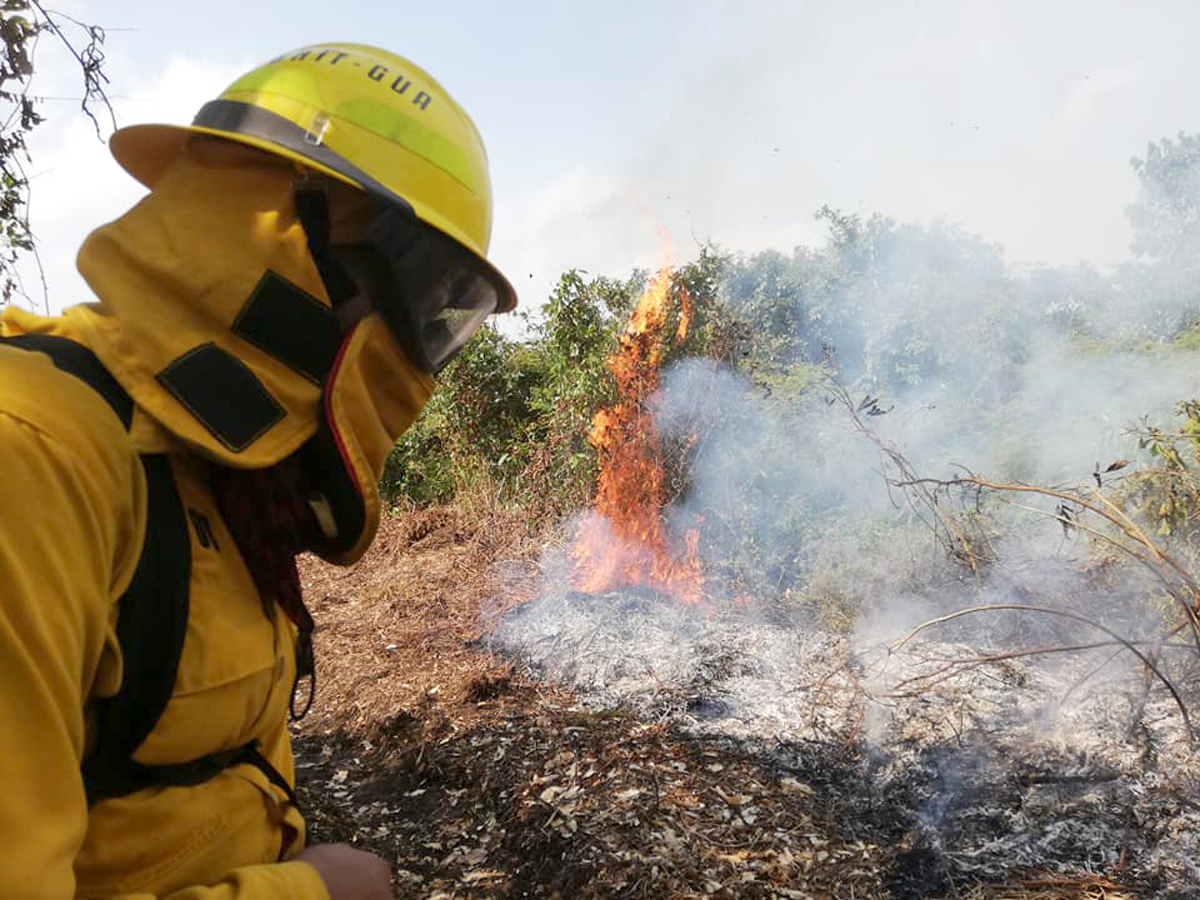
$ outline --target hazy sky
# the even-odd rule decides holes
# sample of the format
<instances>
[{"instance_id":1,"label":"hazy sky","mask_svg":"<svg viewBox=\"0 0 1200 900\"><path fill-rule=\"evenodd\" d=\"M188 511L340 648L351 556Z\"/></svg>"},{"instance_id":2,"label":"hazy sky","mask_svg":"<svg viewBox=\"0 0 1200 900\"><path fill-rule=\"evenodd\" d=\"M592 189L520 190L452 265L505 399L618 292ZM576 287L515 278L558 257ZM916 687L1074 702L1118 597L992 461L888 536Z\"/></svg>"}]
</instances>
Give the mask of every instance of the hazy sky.
<instances>
[{"instance_id":1,"label":"hazy sky","mask_svg":"<svg viewBox=\"0 0 1200 900\"><path fill-rule=\"evenodd\" d=\"M560 273L571 266L618 276L661 257L660 221L672 235L677 257L687 259L705 238L746 253L818 240L812 214L821 204L908 220L946 219L1003 246L1010 261L1114 261L1128 256L1129 231L1123 211L1137 187L1128 159L1144 153L1148 140L1200 129L1200 4L1192 2L723 2L548 2L389 4L359 0L283 3L56 0L53 8L107 27L108 85L120 123L186 120L240 72L297 45L332 40L375 42L410 58L438 78L474 117L488 146L497 199L492 256L535 309ZM50 99L35 139L33 221L41 244L52 307L88 299L72 263L77 245L90 228L117 215L140 194L68 99ZM78 97L77 73L48 37L40 47L37 93L56 98ZM26 285L40 304L41 289Z\"/></svg>"}]
</instances>

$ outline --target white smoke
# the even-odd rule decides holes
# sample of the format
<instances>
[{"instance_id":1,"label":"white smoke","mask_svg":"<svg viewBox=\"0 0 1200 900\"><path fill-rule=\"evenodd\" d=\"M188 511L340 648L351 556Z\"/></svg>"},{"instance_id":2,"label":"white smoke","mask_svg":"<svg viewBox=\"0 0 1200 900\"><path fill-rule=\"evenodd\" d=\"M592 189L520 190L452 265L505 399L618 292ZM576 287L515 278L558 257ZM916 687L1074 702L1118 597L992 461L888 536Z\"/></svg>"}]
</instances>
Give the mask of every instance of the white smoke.
<instances>
[{"instance_id":1,"label":"white smoke","mask_svg":"<svg viewBox=\"0 0 1200 900\"><path fill-rule=\"evenodd\" d=\"M571 591L560 570L547 563L542 597L501 622L496 640L545 675L575 686L591 702L667 719L685 731L783 747L864 741L875 789L911 810L915 832L950 872L999 878L1017 866L1078 866L1081 841L1104 842L1134 808L1169 830L1185 827L1159 794L1165 784L1142 766L1146 746L1184 772L1194 761L1178 704L1163 681L1193 695L1196 653L1185 632L1161 646L1167 622L1180 613L1152 572L1111 543L1113 530L1063 497L938 487L896 484L913 476L948 482L963 475L1066 489L1112 483L1146 460L1135 432L1143 417L1165 424L1175 402L1200 394L1200 372L1192 354L1170 343L1188 309L1140 294L1141 305L1113 303L1115 274L1092 296L1061 290L1080 281L1078 271L1046 284L1046 272L1016 274L1005 267L998 250L953 231L899 228L901 239L872 258L868 276L832 278L824 296L801 278L795 281L796 322L817 338L792 342L793 357L772 368L740 373L710 360L684 360L666 371L651 405L664 442L687 447L687 488L666 517L677 545L688 528L697 530L710 601L698 610L643 588L619 588L595 596ZM1067 811L1042 802L1033 787L1011 788L1016 760L1049 782L1100 779L1113 788L1081 795ZM728 284L726 301L748 316L761 315L762 290L751 261ZM1142 870L1179 877L1194 841L1170 850L1143 848ZM830 342L847 362L832 382L822 371L813 341ZM803 272L838 263L829 250L798 251L791 261ZM1025 803L1009 829L978 825L1014 803ZM973 607L980 610L910 633L916 627ZM1096 761L1064 775L1079 755ZM1131 462L1112 473L1103 470L1120 458Z\"/></svg>"}]
</instances>

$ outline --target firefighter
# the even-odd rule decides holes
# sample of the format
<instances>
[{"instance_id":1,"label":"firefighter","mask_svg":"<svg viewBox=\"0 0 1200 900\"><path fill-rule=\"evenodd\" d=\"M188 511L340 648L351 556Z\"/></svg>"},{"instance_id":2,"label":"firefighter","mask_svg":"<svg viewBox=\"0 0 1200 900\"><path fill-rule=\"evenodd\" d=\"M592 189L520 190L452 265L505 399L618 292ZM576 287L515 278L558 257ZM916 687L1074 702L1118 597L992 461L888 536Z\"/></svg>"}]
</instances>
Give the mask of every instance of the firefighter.
<instances>
[{"instance_id":1,"label":"firefighter","mask_svg":"<svg viewBox=\"0 0 1200 900\"><path fill-rule=\"evenodd\" d=\"M89 898L365 900L389 895L387 863L343 844L306 847L286 723L312 701L311 619L302 603L294 556L305 550L347 566L372 543L381 513L377 483L387 454L430 396L434 376L488 316L514 307L515 291L486 257L491 227L490 185L483 145L469 117L429 75L399 56L365 45L325 44L288 53L246 74L200 110L191 126L133 125L112 135L112 154L150 192L119 219L90 233L77 262L96 299L52 318L6 309L0 342L0 896L14 900Z\"/></svg>"}]
</instances>

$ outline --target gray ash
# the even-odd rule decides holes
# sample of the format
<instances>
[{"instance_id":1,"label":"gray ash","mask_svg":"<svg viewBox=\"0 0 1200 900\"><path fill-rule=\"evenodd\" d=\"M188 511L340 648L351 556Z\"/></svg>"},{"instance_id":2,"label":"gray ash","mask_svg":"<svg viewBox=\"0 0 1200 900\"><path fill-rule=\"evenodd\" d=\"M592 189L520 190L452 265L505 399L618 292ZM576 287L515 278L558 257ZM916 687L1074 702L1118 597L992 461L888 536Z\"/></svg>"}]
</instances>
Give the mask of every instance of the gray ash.
<instances>
[{"instance_id":1,"label":"gray ash","mask_svg":"<svg viewBox=\"0 0 1200 900\"><path fill-rule=\"evenodd\" d=\"M1155 897L1200 898L1200 789L1197 761L1172 700L1134 668L1115 660L1097 676L1097 661L1111 657L1082 653L1048 662L1032 657L962 667L943 677L946 660L969 659L978 652L966 645L916 641L901 653L854 651L847 637L733 605L694 608L646 589L596 594L552 593L509 614L494 631L494 649L517 657L536 675L571 685L589 708L628 708L648 719L667 721L683 734L729 742L803 777L823 792L831 817L860 824L862 837L898 847L891 884L894 897L931 896L957 885L1018 878L1027 873L1113 873Z\"/></svg>"}]
</instances>

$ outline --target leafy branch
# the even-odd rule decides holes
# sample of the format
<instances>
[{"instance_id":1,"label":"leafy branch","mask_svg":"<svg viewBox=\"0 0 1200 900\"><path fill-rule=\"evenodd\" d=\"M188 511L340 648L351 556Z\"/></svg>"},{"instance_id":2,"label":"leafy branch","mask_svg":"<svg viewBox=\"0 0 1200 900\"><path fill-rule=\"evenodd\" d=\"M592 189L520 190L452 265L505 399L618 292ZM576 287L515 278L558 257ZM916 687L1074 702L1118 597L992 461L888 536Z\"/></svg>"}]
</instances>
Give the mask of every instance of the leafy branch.
<instances>
[{"instance_id":1,"label":"leafy branch","mask_svg":"<svg viewBox=\"0 0 1200 900\"><path fill-rule=\"evenodd\" d=\"M1061 524L1065 537L1076 531L1142 567L1177 606L1181 617L1163 633L1150 641L1125 637L1104 623L1076 611L1037 603L989 603L956 610L918 624L888 648L889 654L897 653L920 633L961 618L987 612L1010 610L1070 620L1102 632L1109 640L1101 642L1081 642L979 654L968 658L944 660L941 669L905 680L899 687L919 691L976 666L1020 657L1087 651L1109 644L1136 657L1150 677L1164 686L1179 710L1190 741L1196 738L1189 709L1180 691L1159 662L1163 649L1186 649L1200 660L1200 580L1185 560L1168 551L1121 504L1107 495L1105 478L1128 467L1128 460L1118 460L1102 470L1098 463L1092 474L1096 486L1055 487L992 481L969 472L950 478L921 477L898 449L878 436L866 423L864 415L881 415L878 398L867 397L857 403L834 369L825 386L831 404L836 402L848 415L854 428L879 448L889 489L902 492L913 512L928 526L949 555L967 564L979 584L985 575L984 563L998 560L990 536L969 523L977 522L986 500L999 500L1025 511L1045 516ZM1200 496L1196 480L1175 443L1160 432L1150 431L1141 444L1164 462L1165 474L1184 481L1190 496ZM1176 410L1189 418L1182 431L1196 452L1200 446L1200 404L1189 402ZM1015 496L1034 495L1054 502L1050 510L1013 502ZM961 506L948 502L954 495L970 504L973 513L965 522ZM1191 644L1172 641L1184 629L1191 631ZM1145 473L1116 477L1137 486ZM1189 519L1197 507L1193 502L1188 509Z\"/></svg>"},{"instance_id":2,"label":"leafy branch","mask_svg":"<svg viewBox=\"0 0 1200 900\"><path fill-rule=\"evenodd\" d=\"M15 265L23 254L32 254L40 269L35 240L29 220L30 186L25 167L31 160L28 137L44 120L31 89L35 70L34 57L40 36L48 32L61 42L79 65L84 88L81 109L91 119L99 139L104 137L94 109L102 105L114 129L116 121L104 87L108 80L103 71L105 57L102 49L105 37L103 29L46 8L37 0L1 0L0 5L0 37L4 40L0 53L0 226L0 306L9 303L15 293L25 294ZM82 32L83 40L78 47L68 32L71 28Z\"/></svg>"}]
</instances>

